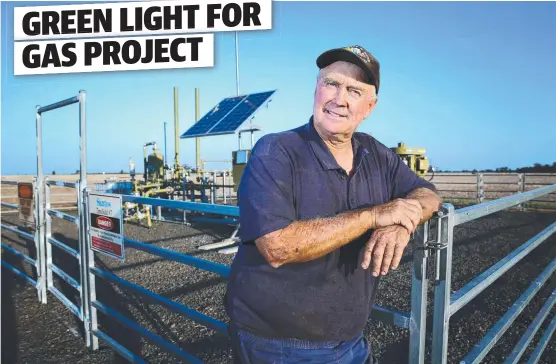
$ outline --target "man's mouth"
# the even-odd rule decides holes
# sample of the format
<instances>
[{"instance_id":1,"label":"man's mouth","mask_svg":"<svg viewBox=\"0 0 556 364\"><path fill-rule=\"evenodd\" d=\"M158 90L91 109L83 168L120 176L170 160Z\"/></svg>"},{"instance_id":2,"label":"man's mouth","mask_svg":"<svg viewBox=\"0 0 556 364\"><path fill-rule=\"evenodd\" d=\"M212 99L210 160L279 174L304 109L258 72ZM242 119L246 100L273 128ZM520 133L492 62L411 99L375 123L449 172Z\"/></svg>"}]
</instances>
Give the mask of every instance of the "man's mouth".
<instances>
[{"instance_id":1,"label":"man's mouth","mask_svg":"<svg viewBox=\"0 0 556 364\"><path fill-rule=\"evenodd\" d=\"M348 116L346 115L337 113L333 111L326 109L324 111L325 113L334 117L342 118L346 118Z\"/></svg>"}]
</instances>

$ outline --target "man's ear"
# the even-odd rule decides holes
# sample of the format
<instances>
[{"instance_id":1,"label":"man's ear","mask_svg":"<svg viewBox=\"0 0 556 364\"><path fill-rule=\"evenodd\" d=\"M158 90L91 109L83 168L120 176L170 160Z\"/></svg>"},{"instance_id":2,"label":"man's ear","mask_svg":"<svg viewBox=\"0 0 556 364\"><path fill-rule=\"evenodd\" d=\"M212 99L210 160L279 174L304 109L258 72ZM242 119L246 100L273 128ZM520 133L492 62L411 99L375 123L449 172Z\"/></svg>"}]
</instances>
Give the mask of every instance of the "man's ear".
<instances>
[{"instance_id":1,"label":"man's ear","mask_svg":"<svg viewBox=\"0 0 556 364\"><path fill-rule=\"evenodd\" d=\"M366 113L365 118L367 118L371 113L374 109L378 101L378 99L376 96L368 105L368 109Z\"/></svg>"}]
</instances>

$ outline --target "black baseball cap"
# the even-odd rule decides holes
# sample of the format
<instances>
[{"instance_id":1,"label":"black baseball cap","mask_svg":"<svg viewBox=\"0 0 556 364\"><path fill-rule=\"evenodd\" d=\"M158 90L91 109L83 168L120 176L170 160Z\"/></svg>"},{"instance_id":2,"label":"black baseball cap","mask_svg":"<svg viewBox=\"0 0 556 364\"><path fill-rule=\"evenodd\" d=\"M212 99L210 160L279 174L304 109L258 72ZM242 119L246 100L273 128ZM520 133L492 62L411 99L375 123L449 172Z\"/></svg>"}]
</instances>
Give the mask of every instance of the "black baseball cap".
<instances>
[{"instance_id":1,"label":"black baseball cap","mask_svg":"<svg viewBox=\"0 0 556 364\"><path fill-rule=\"evenodd\" d=\"M361 46L355 45L346 47L333 49L326 51L319 56L316 61L317 65L320 69L324 68L333 63L339 61L343 61L352 63L360 67L364 71L367 76L367 83L375 86L377 95L379 90L380 78L380 67L379 63L373 55Z\"/></svg>"}]
</instances>

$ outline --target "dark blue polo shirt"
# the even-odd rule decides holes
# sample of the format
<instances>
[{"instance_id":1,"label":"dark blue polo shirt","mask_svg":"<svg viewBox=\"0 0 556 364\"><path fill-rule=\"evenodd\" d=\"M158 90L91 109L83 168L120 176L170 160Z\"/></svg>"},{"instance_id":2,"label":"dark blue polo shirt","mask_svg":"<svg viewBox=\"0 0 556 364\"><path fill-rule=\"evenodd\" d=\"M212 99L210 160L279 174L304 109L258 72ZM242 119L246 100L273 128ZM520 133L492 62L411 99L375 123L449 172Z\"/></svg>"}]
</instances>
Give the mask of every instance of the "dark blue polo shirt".
<instances>
[{"instance_id":1,"label":"dark blue polo shirt","mask_svg":"<svg viewBox=\"0 0 556 364\"><path fill-rule=\"evenodd\" d=\"M404 197L415 188L426 187L434 190L434 186L411 171L396 154L368 134L356 132L353 137L354 158L354 172L350 178L335 160L314 128L311 119L307 124L292 130L263 136L255 145L243 175L238 192L242 243L232 264L225 301L227 313L234 324L255 334L267 337L282 337L321 341L350 340L362 331L370 315L378 282L369 269L361 269L363 248L370 235L370 231L360 238L318 259L308 262L286 264L278 268L271 267L255 247L254 240L270 232L287 227L293 221L332 216L352 209L383 204L395 198Z\"/></svg>"}]
</instances>

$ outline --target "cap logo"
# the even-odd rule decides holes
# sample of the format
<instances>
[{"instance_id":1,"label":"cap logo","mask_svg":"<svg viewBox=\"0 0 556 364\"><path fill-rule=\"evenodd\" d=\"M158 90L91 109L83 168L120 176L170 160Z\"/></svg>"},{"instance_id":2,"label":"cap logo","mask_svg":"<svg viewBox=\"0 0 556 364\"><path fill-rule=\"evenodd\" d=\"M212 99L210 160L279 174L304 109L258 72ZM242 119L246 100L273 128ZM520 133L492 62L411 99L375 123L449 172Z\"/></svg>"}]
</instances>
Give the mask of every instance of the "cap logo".
<instances>
[{"instance_id":1,"label":"cap logo","mask_svg":"<svg viewBox=\"0 0 556 364\"><path fill-rule=\"evenodd\" d=\"M348 47L343 48L348 51L349 51L357 56L366 63L370 63L371 62L369 57L366 52L363 51L360 47L356 46L352 46Z\"/></svg>"}]
</instances>

